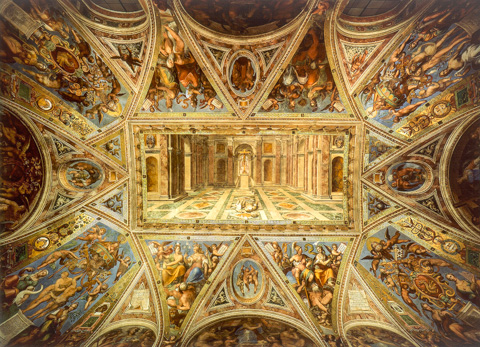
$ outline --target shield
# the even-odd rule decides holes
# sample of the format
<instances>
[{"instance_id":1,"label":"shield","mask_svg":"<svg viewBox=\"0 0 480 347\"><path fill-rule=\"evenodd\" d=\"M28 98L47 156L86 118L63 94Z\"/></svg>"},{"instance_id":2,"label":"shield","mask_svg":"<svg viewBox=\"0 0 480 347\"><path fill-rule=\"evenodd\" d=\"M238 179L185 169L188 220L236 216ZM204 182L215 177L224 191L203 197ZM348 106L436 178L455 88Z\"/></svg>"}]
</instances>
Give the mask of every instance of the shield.
<instances>
[{"instance_id":1,"label":"shield","mask_svg":"<svg viewBox=\"0 0 480 347\"><path fill-rule=\"evenodd\" d=\"M416 289L417 293L421 298L425 297L432 300L441 300L445 295L445 291L443 287L440 282L429 274L420 273L416 275L416 276L412 281Z\"/></svg>"}]
</instances>

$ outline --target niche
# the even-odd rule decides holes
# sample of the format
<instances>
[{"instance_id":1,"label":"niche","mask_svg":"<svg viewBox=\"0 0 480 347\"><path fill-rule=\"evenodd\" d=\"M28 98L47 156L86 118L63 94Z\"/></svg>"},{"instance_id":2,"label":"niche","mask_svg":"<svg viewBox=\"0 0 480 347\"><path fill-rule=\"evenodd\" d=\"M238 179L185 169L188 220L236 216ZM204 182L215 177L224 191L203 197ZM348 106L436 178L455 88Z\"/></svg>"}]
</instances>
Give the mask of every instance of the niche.
<instances>
[{"instance_id":1,"label":"niche","mask_svg":"<svg viewBox=\"0 0 480 347\"><path fill-rule=\"evenodd\" d=\"M343 157L337 157L333 159L332 164L332 192L340 193L343 192L343 161L344 163Z\"/></svg>"},{"instance_id":2,"label":"niche","mask_svg":"<svg viewBox=\"0 0 480 347\"><path fill-rule=\"evenodd\" d=\"M146 160L147 182L147 192L158 192L158 162L156 158L152 157L148 157Z\"/></svg>"},{"instance_id":3,"label":"niche","mask_svg":"<svg viewBox=\"0 0 480 347\"><path fill-rule=\"evenodd\" d=\"M273 168L272 161L269 159L264 161L264 181L267 182L271 182L272 180L273 172Z\"/></svg>"},{"instance_id":4,"label":"niche","mask_svg":"<svg viewBox=\"0 0 480 347\"><path fill-rule=\"evenodd\" d=\"M216 174L217 182L222 183L224 183L226 178L226 164L224 159L219 159L217 162Z\"/></svg>"}]
</instances>

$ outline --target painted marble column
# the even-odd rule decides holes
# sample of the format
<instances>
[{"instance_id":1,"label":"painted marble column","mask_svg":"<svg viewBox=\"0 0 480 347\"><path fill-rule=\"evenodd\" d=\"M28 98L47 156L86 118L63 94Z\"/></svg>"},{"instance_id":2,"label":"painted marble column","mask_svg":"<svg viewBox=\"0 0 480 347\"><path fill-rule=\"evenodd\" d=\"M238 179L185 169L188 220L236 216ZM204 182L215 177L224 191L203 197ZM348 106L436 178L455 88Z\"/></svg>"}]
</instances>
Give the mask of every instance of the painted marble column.
<instances>
[{"instance_id":1,"label":"painted marble column","mask_svg":"<svg viewBox=\"0 0 480 347\"><path fill-rule=\"evenodd\" d=\"M331 198L330 194L329 183L330 179L329 175L330 171L330 135L323 135L321 139L320 147L321 153L321 167L319 183L319 196L326 199Z\"/></svg>"},{"instance_id":2,"label":"painted marble column","mask_svg":"<svg viewBox=\"0 0 480 347\"><path fill-rule=\"evenodd\" d=\"M167 146L168 156L168 199L176 199L180 196L184 194L185 179L184 170L184 159L183 140L180 135L167 135L168 147Z\"/></svg>"},{"instance_id":3,"label":"painted marble column","mask_svg":"<svg viewBox=\"0 0 480 347\"><path fill-rule=\"evenodd\" d=\"M215 160L214 155L214 150L215 150L214 146L214 142L213 140L209 140L207 141L208 145L208 184L213 186L214 182Z\"/></svg>"},{"instance_id":4,"label":"painted marble column","mask_svg":"<svg viewBox=\"0 0 480 347\"><path fill-rule=\"evenodd\" d=\"M256 184L261 184L262 182L262 167L263 169L262 161L263 149L262 151L263 144L263 140L257 140L256 145L256 153L255 174L255 180Z\"/></svg>"},{"instance_id":5,"label":"painted marble column","mask_svg":"<svg viewBox=\"0 0 480 347\"><path fill-rule=\"evenodd\" d=\"M227 184L231 186L234 185L234 181L235 177L234 172L234 168L233 147L233 137L227 139Z\"/></svg>"},{"instance_id":6,"label":"painted marble column","mask_svg":"<svg viewBox=\"0 0 480 347\"><path fill-rule=\"evenodd\" d=\"M299 141L298 148L298 152L297 157L298 155L297 166L297 178L298 186L296 186L300 189L304 189L305 185L305 150L306 152L305 146L305 142L303 142L303 147L302 144L302 139L300 138L297 140Z\"/></svg>"},{"instance_id":7,"label":"painted marble column","mask_svg":"<svg viewBox=\"0 0 480 347\"><path fill-rule=\"evenodd\" d=\"M176 153L177 155L175 159L176 165L176 175L174 172L174 176L177 177L176 182L176 189L175 193L178 195L185 195L185 178L186 174L185 167L185 159L184 138L180 135L176 135L175 148L176 146Z\"/></svg>"},{"instance_id":8,"label":"painted marble column","mask_svg":"<svg viewBox=\"0 0 480 347\"><path fill-rule=\"evenodd\" d=\"M274 179L275 184L280 184L281 182L281 170L283 169L281 161L282 146L280 138L276 138L275 141L276 146L275 147L275 181Z\"/></svg>"},{"instance_id":9,"label":"painted marble column","mask_svg":"<svg viewBox=\"0 0 480 347\"><path fill-rule=\"evenodd\" d=\"M282 185L286 185L287 183L287 155L287 147L288 149L287 140L285 139L281 139L281 144L280 159L281 157L280 164L280 184Z\"/></svg>"},{"instance_id":10,"label":"painted marble column","mask_svg":"<svg viewBox=\"0 0 480 347\"><path fill-rule=\"evenodd\" d=\"M202 148L203 157L202 155L202 177L203 187L205 187L208 185L209 167L209 158L208 141L204 139L203 143Z\"/></svg>"},{"instance_id":11,"label":"painted marble column","mask_svg":"<svg viewBox=\"0 0 480 347\"><path fill-rule=\"evenodd\" d=\"M307 146L306 144L307 150L307 185L305 190L308 194L312 195L313 179L313 136L308 136L307 141L306 139Z\"/></svg>"},{"instance_id":12,"label":"painted marble column","mask_svg":"<svg viewBox=\"0 0 480 347\"><path fill-rule=\"evenodd\" d=\"M192 164L191 137L183 138L185 154L184 155L184 175L185 187L184 187L187 192L192 190L192 181L193 175Z\"/></svg>"},{"instance_id":13,"label":"painted marble column","mask_svg":"<svg viewBox=\"0 0 480 347\"><path fill-rule=\"evenodd\" d=\"M286 140L286 145L285 149L286 161L285 175L286 179L285 184L288 185L290 184L290 179L291 169L290 165L291 159L291 154L290 149L291 145L290 140Z\"/></svg>"},{"instance_id":14,"label":"painted marble column","mask_svg":"<svg viewBox=\"0 0 480 347\"><path fill-rule=\"evenodd\" d=\"M322 152L320 148L319 148L321 144L322 139L321 136L318 140L318 143L319 147L317 147L315 151L316 155L316 160L315 164L316 168L315 187L314 195L318 196L316 197L321 197L321 189L322 167L322 159L321 161L322 156Z\"/></svg>"},{"instance_id":15,"label":"painted marble column","mask_svg":"<svg viewBox=\"0 0 480 347\"><path fill-rule=\"evenodd\" d=\"M313 149L312 147L313 153L313 158L312 169L313 173L312 182L312 195L317 195L318 193L318 164L317 166L318 159L317 150L318 152L319 140L320 136L319 135L315 135L314 137L313 135Z\"/></svg>"},{"instance_id":16,"label":"painted marble column","mask_svg":"<svg viewBox=\"0 0 480 347\"><path fill-rule=\"evenodd\" d=\"M191 136L190 139L191 160L191 189L193 190L196 188L197 184L197 173L196 175L197 169L197 162L196 164L198 153L197 155L196 146L196 141L195 137Z\"/></svg>"},{"instance_id":17,"label":"painted marble column","mask_svg":"<svg viewBox=\"0 0 480 347\"><path fill-rule=\"evenodd\" d=\"M292 146L291 150L292 154L292 163L291 178L290 185L296 188L298 187L298 178L297 180L298 174L298 152L297 154L298 148L298 138L296 135L292 142Z\"/></svg>"},{"instance_id":18,"label":"painted marble column","mask_svg":"<svg viewBox=\"0 0 480 347\"><path fill-rule=\"evenodd\" d=\"M202 172L203 150L203 148L202 144L197 142L195 145L196 147L196 177L197 189L202 183L203 185Z\"/></svg>"},{"instance_id":19,"label":"painted marble column","mask_svg":"<svg viewBox=\"0 0 480 347\"><path fill-rule=\"evenodd\" d=\"M167 159L168 179L168 195L169 199L171 199L173 195L173 165L172 157L174 148L172 146L172 135L168 134L170 135L167 135Z\"/></svg>"},{"instance_id":20,"label":"painted marble column","mask_svg":"<svg viewBox=\"0 0 480 347\"><path fill-rule=\"evenodd\" d=\"M169 180L168 157L169 156L168 151L168 144L167 135L159 134L159 142L160 160L159 167L160 176L159 174L160 194L161 196L168 197L169 188L168 190Z\"/></svg>"}]
</instances>

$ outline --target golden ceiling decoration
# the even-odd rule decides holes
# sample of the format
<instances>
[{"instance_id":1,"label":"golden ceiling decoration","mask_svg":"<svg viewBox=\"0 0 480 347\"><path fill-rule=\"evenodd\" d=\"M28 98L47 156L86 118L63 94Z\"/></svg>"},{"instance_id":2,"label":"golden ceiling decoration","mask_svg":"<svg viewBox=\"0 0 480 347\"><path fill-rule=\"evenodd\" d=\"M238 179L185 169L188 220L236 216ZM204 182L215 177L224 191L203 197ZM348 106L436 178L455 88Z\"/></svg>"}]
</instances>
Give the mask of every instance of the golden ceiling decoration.
<instances>
[{"instance_id":1,"label":"golden ceiling decoration","mask_svg":"<svg viewBox=\"0 0 480 347\"><path fill-rule=\"evenodd\" d=\"M1 275L0 346L272 346L475 346L480 342L480 198L479 52L480 10L476 2L324 0L274 1L155 0L5 0L0 3L0 185Z\"/></svg>"}]
</instances>

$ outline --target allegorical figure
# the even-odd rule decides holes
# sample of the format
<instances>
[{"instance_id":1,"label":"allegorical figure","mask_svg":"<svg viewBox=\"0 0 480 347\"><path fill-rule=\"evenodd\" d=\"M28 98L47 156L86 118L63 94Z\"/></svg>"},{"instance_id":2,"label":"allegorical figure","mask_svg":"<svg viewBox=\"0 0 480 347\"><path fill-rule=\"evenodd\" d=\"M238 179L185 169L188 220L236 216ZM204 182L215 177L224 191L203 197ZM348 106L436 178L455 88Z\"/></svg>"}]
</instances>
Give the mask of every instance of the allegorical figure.
<instances>
[{"instance_id":1,"label":"allegorical figure","mask_svg":"<svg viewBox=\"0 0 480 347\"><path fill-rule=\"evenodd\" d=\"M179 277L184 275L186 272L185 262L184 257L181 252L181 246L177 244L174 249L174 254L170 255L168 261L164 262L162 271L162 275L163 285L167 286L173 282Z\"/></svg>"},{"instance_id":2,"label":"allegorical figure","mask_svg":"<svg viewBox=\"0 0 480 347\"><path fill-rule=\"evenodd\" d=\"M391 187L397 190L402 191L409 191L417 189L425 182L425 174L423 169L419 168L409 167L403 164L392 170L388 178L390 182Z\"/></svg>"},{"instance_id":3,"label":"allegorical figure","mask_svg":"<svg viewBox=\"0 0 480 347\"><path fill-rule=\"evenodd\" d=\"M471 276L470 280L462 280L458 278L453 274L450 273L445 276L447 280L454 282L456 287L456 291L459 296L463 299L471 302L480 307L480 280L473 275Z\"/></svg>"},{"instance_id":4,"label":"allegorical figure","mask_svg":"<svg viewBox=\"0 0 480 347\"><path fill-rule=\"evenodd\" d=\"M1 293L3 294L1 300L4 303L11 304L20 292L25 290L29 287L33 287L35 288L41 279L48 275L48 270L42 270L37 272L33 274L28 274L25 272L33 272L35 268L27 267L20 271L18 275L10 275L6 277L3 281L1 285L2 290Z\"/></svg>"}]
</instances>

